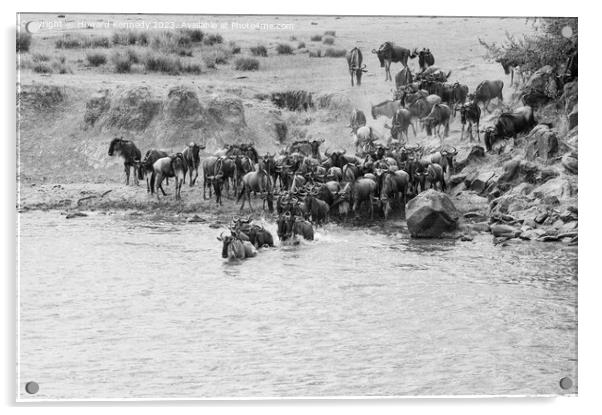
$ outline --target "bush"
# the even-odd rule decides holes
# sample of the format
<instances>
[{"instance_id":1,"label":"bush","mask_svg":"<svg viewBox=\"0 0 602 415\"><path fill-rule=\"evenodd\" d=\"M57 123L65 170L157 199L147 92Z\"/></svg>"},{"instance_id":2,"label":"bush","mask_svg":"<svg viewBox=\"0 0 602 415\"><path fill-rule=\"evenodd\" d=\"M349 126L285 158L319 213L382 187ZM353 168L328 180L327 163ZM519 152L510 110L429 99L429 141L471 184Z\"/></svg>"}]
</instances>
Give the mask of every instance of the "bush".
<instances>
[{"instance_id":1,"label":"bush","mask_svg":"<svg viewBox=\"0 0 602 415\"><path fill-rule=\"evenodd\" d=\"M184 35L189 37L191 41L191 42L195 43L202 42L204 37L204 33L199 29L181 29L181 31Z\"/></svg>"},{"instance_id":2,"label":"bush","mask_svg":"<svg viewBox=\"0 0 602 415\"><path fill-rule=\"evenodd\" d=\"M282 55L293 54L293 48L288 44L282 43L277 45L276 50L279 55Z\"/></svg>"},{"instance_id":3,"label":"bush","mask_svg":"<svg viewBox=\"0 0 602 415\"><path fill-rule=\"evenodd\" d=\"M179 54L184 49L190 49L192 46L192 41L190 36L186 32L180 31L165 31L154 34L150 42L151 47L154 49L159 50L165 53L174 53Z\"/></svg>"},{"instance_id":4,"label":"bush","mask_svg":"<svg viewBox=\"0 0 602 415\"><path fill-rule=\"evenodd\" d=\"M242 57L237 59L236 59L234 67L236 70L247 71L251 71L258 70L259 68L259 62L257 59L248 57Z\"/></svg>"},{"instance_id":5,"label":"bush","mask_svg":"<svg viewBox=\"0 0 602 415\"><path fill-rule=\"evenodd\" d=\"M217 65L215 62L215 60L209 57L204 57L203 59L205 66L209 69L217 69Z\"/></svg>"},{"instance_id":6,"label":"bush","mask_svg":"<svg viewBox=\"0 0 602 415\"><path fill-rule=\"evenodd\" d=\"M311 41L317 42L322 41L322 35L312 35L310 38Z\"/></svg>"},{"instance_id":7,"label":"bush","mask_svg":"<svg viewBox=\"0 0 602 415\"><path fill-rule=\"evenodd\" d=\"M148 46L148 38L146 32L138 32L131 30L127 31L119 31L112 33L111 40L114 45L119 45L128 46L137 44L141 46Z\"/></svg>"},{"instance_id":8,"label":"bush","mask_svg":"<svg viewBox=\"0 0 602 415\"><path fill-rule=\"evenodd\" d=\"M72 69L67 65L65 63L64 59L59 59L52 62L52 68L54 72L61 74L73 73Z\"/></svg>"},{"instance_id":9,"label":"bush","mask_svg":"<svg viewBox=\"0 0 602 415\"><path fill-rule=\"evenodd\" d=\"M90 39L89 44L86 44L86 47L103 48L108 48L112 45L108 37L94 37Z\"/></svg>"},{"instance_id":10,"label":"bush","mask_svg":"<svg viewBox=\"0 0 602 415\"><path fill-rule=\"evenodd\" d=\"M521 39L517 39L506 33L506 40L499 45L495 43L489 44L479 38L479 42L488 51L486 56L489 60L499 62L504 60L513 64L519 65L518 71L523 75L531 74L546 64L559 69L565 65L567 58L577 51L578 43L578 23L577 18L536 18L532 21L541 23L537 28L534 34L525 36ZM569 37L563 36L562 29L569 26L573 34Z\"/></svg>"},{"instance_id":11,"label":"bush","mask_svg":"<svg viewBox=\"0 0 602 415\"><path fill-rule=\"evenodd\" d=\"M102 65L103 65L107 62L107 58L105 54L103 53L95 52L91 52L93 53L88 53L86 56L86 61L87 59L89 65L96 67Z\"/></svg>"},{"instance_id":12,"label":"bush","mask_svg":"<svg viewBox=\"0 0 602 415\"><path fill-rule=\"evenodd\" d=\"M62 38L55 40L55 47L58 49L91 48L109 48L111 44L110 38L106 37L90 37L78 35L65 34Z\"/></svg>"},{"instance_id":13,"label":"bush","mask_svg":"<svg viewBox=\"0 0 602 415\"><path fill-rule=\"evenodd\" d=\"M55 43L55 47L58 49L66 49L81 48L82 44L81 39L77 38L73 38L68 35L68 34L61 38L56 40Z\"/></svg>"},{"instance_id":14,"label":"bush","mask_svg":"<svg viewBox=\"0 0 602 415\"><path fill-rule=\"evenodd\" d=\"M191 63L186 63L181 65L181 71L183 72L197 74L203 73L200 65L199 64Z\"/></svg>"},{"instance_id":15,"label":"bush","mask_svg":"<svg viewBox=\"0 0 602 415\"><path fill-rule=\"evenodd\" d=\"M257 45L259 46L251 47L250 49L251 53L255 56L258 56L267 57L267 51L266 47L262 45Z\"/></svg>"},{"instance_id":16,"label":"bush","mask_svg":"<svg viewBox=\"0 0 602 415\"><path fill-rule=\"evenodd\" d=\"M297 37L293 35L289 37L289 40L292 41L296 41L297 39Z\"/></svg>"},{"instance_id":17,"label":"bush","mask_svg":"<svg viewBox=\"0 0 602 415\"><path fill-rule=\"evenodd\" d=\"M205 38L203 42L206 46L207 45L211 46L215 44L219 44L223 43L223 39L222 35L218 34L210 34L205 37Z\"/></svg>"},{"instance_id":18,"label":"bush","mask_svg":"<svg viewBox=\"0 0 602 415\"><path fill-rule=\"evenodd\" d=\"M223 47L216 47L212 49L205 52L205 62L212 61L216 64L227 64L231 56L230 50Z\"/></svg>"},{"instance_id":19,"label":"bush","mask_svg":"<svg viewBox=\"0 0 602 415\"><path fill-rule=\"evenodd\" d=\"M336 36L336 32L334 31L325 31L324 34L324 36L330 36L334 37Z\"/></svg>"},{"instance_id":20,"label":"bush","mask_svg":"<svg viewBox=\"0 0 602 415\"><path fill-rule=\"evenodd\" d=\"M135 49L131 48L129 48L125 50L125 52L129 59L131 63L136 64L140 62L140 60L138 54Z\"/></svg>"},{"instance_id":21,"label":"bush","mask_svg":"<svg viewBox=\"0 0 602 415\"><path fill-rule=\"evenodd\" d=\"M299 42L297 48L300 49L305 48L306 46L305 42Z\"/></svg>"},{"instance_id":22,"label":"bush","mask_svg":"<svg viewBox=\"0 0 602 415\"><path fill-rule=\"evenodd\" d=\"M144 61L145 70L155 72L162 72L170 74L177 74L182 70L182 65L180 59L176 57L160 54L156 54L148 53L145 58Z\"/></svg>"},{"instance_id":23,"label":"bush","mask_svg":"<svg viewBox=\"0 0 602 415\"><path fill-rule=\"evenodd\" d=\"M323 38L323 43L326 45L333 45L335 41L334 37L328 36Z\"/></svg>"},{"instance_id":24,"label":"bush","mask_svg":"<svg viewBox=\"0 0 602 415\"><path fill-rule=\"evenodd\" d=\"M28 52L31 44L32 36L28 33L24 31L18 31L16 39L16 51L19 52Z\"/></svg>"},{"instance_id":25,"label":"bush","mask_svg":"<svg viewBox=\"0 0 602 415\"><path fill-rule=\"evenodd\" d=\"M321 58L321 50L317 49L319 50L315 50L309 51L309 56L310 58L315 57L319 58L320 56Z\"/></svg>"},{"instance_id":26,"label":"bush","mask_svg":"<svg viewBox=\"0 0 602 415\"><path fill-rule=\"evenodd\" d=\"M51 73L53 72L51 67L49 64L42 62L38 63L36 63L32 68L33 71L37 73Z\"/></svg>"},{"instance_id":27,"label":"bush","mask_svg":"<svg viewBox=\"0 0 602 415\"><path fill-rule=\"evenodd\" d=\"M132 63L128 54L127 53L115 51L111 57L112 64L113 62L115 72L120 73L126 73L130 72Z\"/></svg>"},{"instance_id":28,"label":"bush","mask_svg":"<svg viewBox=\"0 0 602 415\"><path fill-rule=\"evenodd\" d=\"M239 46L234 42L230 42L230 48L231 54L239 54L241 51L241 47Z\"/></svg>"},{"instance_id":29,"label":"bush","mask_svg":"<svg viewBox=\"0 0 602 415\"><path fill-rule=\"evenodd\" d=\"M50 56L38 53L34 53L33 55L32 53L32 58L33 62L37 63L40 62L45 62L50 61Z\"/></svg>"},{"instance_id":30,"label":"bush","mask_svg":"<svg viewBox=\"0 0 602 415\"><path fill-rule=\"evenodd\" d=\"M327 48L324 52L323 56L326 57L344 57L346 54L346 50L344 49L331 48Z\"/></svg>"},{"instance_id":31,"label":"bush","mask_svg":"<svg viewBox=\"0 0 602 415\"><path fill-rule=\"evenodd\" d=\"M180 48L175 51L175 52L178 56L185 57L189 57L193 56L193 53L191 49L181 48Z\"/></svg>"}]
</instances>

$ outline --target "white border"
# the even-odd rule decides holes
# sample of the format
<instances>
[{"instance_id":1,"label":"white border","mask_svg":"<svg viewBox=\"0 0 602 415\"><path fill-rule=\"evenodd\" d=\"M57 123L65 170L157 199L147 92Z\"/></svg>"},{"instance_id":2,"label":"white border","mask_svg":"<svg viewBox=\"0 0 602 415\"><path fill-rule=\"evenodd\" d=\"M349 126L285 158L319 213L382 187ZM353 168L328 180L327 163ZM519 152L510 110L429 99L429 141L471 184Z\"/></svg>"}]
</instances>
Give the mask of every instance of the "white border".
<instances>
[{"instance_id":1,"label":"white border","mask_svg":"<svg viewBox=\"0 0 602 415\"><path fill-rule=\"evenodd\" d=\"M51 12L62 11L100 13L132 12L159 13L316 14L337 14L450 15L561 16L570 15L579 17L581 60L580 81L581 89L581 133L580 156L581 172L579 182L580 194L579 300L579 398L490 398L479 396L468 399L464 396L442 397L397 398L356 397L336 400L322 397L285 400L280 398L264 399L236 399L225 401L219 399L178 401L172 400L107 400L100 404L95 401L62 401L60 406L48 402L44 404L30 403L19 404L22 410L33 410L37 407L49 405L44 411L62 413L73 411L81 412L80 405L95 405L85 411L105 413L106 407L121 404L127 407L144 406L144 412L163 413L162 407L176 405L182 410L191 410L190 406L200 405L219 412L243 408L265 412L281 412L283 406L292 406L287 412L307 412L308 408L330 411L336 408L350 412L365 412L367 406L374 406L385 412L399 412L400 407L421 411L440 411L445 404L445 411L463 413L507 413L509 409L532 412L535 407L551 414L577 410L588 412L599 405L600 368L600 302L602 273L596 260L600 250L599 233L599 167L601 131L596 122L600 119L599 88L599 63L600 15L595 8L564 1L533 1L501 0L497 2L468 2L431 0L427 2L408 2L371 0L367 2L327 2L316 0L302 0L294 2L253 0L186 3L179 5L135 0L126 2L111 0L104 0L101 5L85 4L80 1L22 1L17 4L3 4L4 33L8 36L3 44L5 61L3 68L6 93L1 105L5 131L4 140L4 191L8 193L9 204L3 204L4 229L15 229L15 124L15 99L14 28L16 11L29 12ZM2 386L5 405L12 406L15 401L15 338L16 328L13 311L18 311L14 285L16 248L14 234L6 231L3 248L5 312L4 346L11 345L4 352ZM587 84L592 90L584 89Z\"/></svg>"}]
</instances>

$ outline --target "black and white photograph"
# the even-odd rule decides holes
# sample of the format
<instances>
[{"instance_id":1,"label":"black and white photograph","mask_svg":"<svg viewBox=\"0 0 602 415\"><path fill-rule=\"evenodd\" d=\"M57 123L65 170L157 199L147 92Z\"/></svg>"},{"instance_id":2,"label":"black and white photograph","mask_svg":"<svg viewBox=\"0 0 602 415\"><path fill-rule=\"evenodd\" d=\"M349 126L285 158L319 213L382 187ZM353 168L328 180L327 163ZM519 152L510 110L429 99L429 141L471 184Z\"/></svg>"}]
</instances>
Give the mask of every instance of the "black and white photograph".
<instances>
[{"instance_id":1,"label":"black and white photograph","mask_svg":"<svg viewBox=\"0 0 602 415\"><path fill-rule=\"evenodd\" d=\"M89 14L64 11L16 13L16 402L139 400L278 399L449 397L576 397L578 393L578 48L579 18L566 8L566 17L404 15L400 8L391 15L301 14Z\"/></svg>"}]
</instances>

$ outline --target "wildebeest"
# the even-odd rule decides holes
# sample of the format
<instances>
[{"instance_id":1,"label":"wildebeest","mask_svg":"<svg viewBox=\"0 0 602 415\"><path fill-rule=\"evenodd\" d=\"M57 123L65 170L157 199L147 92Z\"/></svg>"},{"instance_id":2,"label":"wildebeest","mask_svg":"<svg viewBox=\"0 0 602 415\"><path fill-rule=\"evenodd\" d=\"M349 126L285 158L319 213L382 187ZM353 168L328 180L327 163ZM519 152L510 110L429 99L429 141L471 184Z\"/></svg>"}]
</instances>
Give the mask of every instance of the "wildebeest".
<instances>
[{"instance_id":1,"label":"wildebeest","mask_svg":"<svg viewBox=\"0 0 602 415\"><path fill-rule=\"evenodd\" d=\"M344 157L346 150L329 152L328 148L327 150L326 148L325 155L325 156L331 159L333 167L337 167L342 168L346 161Z\"/></svg>"},{"instance_id":2,"label":"wildebeest","mask_svg":"<svg viewBox=\"0 0 602 415\"><path fill-rule=\"evenodd\" d=\"M421 119L429 115L434 105L441 103L441 98L436 95L429 95L426 97L421 96L408 107L413 118Z\"/></svg>"},{"instance_id":3,"label":"wildebeest","mask_svg":"<svg viewBox=\"0 0 602 415\"><path fill-rule=\"evenodd\" d=\"M209 182L208 178L215 175L215 167L218 157L214 156L211 156L204 159L201 164L203 171L203 199L206 199L206 187L209 187L209 196L211 199L211 187L212 183Z\"/></svg>"},{"instance_id":4,"label":"wildebeest","mask_svg":"<svg viewBox=\"0 0 602 415\"><path fill-rule=\"evenodd\" d=\"M301 140L293 142L287 149L288 153L293 153L298 152L305 156L310 156L318 160L321 160L321 155L319 149L320 145L326 141L323 137L322 139L306 140Z\"/></svg>"},{"instance_id":5,"label":"wildebeest","mask_svg":"<svg viewBox=\"0 0 602 415\"><path fill-rule=\"evenodd\" d=\"M367 72L365 64L362 64L363 58L361 51L358 47L355 47L346 53L346 58L351 78L351 86L354 87L354 75L358 86L362 85L361 84L361 79L363 72Z\"/></svg>"},{"instance_id":6,"label":"wildebeest","mask_svg":"<svg viewBox=\"0 0 602 415\"><path fill-rule=\"evenodd\" d=\"M366 118L364 112L355 108L354 108L351 115L350 119L350 123L349 127L351 128L351 134L356 134L358 129L358 128L362 127L366 125Z\"/></svg>"},{"instance_id":7,"label":"wildebeest","mask_svg":"<svg viewBox=\"0 0 602 415\"><path fill-rule=\"evenodd\" d=\"M481 110L477 103L473 101L460 105L459 109L461 116L461 122L462 126L461 135L461 140L463 140L465 126L468 122L467 132L469 133L470 141L473 141L472 128L473 124L476 124L477 136L479 142L480 142L479 127L480 118L481 114Z\"/></svg>"},{"instance_id":8,"label":"wildebeest","mask_svg":"<svg viewBox=\"0 0 602 415\"><path fill-rule=\"evenodd\" d=\"M277 234L280 240L284 242L294 238L298 235L307 240L314 240L314 231L311 223L300 217L293 215L289 212L287 212L279 216L277 220Z\"/></svg>"},{"instance_id":9,"label":"wildebeest","mask_svg":"<svg viewBox=\"0 0 602 415\"><path fill-rule=\"evenodd\" d=\"M401 108L401 103L398 101L387 100L375 105L371 105L371 114L373 119L377 119L377 117L381 116L385 116L391 119L396 112L396 111Z\"/></svg>"},{"instance_id":10,"label":"wildebeest","mask_svg":"<svg viewBox=\"0 0 602 415\"><path fill-rule=\"evenodd\" d=\"M416 130L414 126L411 121L412 115L409 110L404 108L400 108L394 115L392 120L391 131L391 137L401 142L403 139L403 134L405 134L407 142L409 142L408 128L411 124L415 138L416 136Z\"/></svg>"},{"instance_id":11,"label":"wildebeest","mask_svg":"<svg viewBox=\"0 0 602 415\"><path fill-rule=\"evenodd\" d=\"M491 150L494 143L499 139L515 137L520 133L524 133L530 131L532 127L536 124L532 108L528 106L524 106L518 108L511 112L502 113L497 120L494 127L490 127L485 130L484 139L487 151Z\"/></svg>"},{"instance_id":12,"label":"wildebeest","mask_svg":"<svg viewBox=\"0 0 602 415\"><path fill-rule=\"evenodd\" d=\"M483 81L476 87L474 95L474 101L478 104L483 103L485 111L489 112L488 108L490 101L497 98L501 104L503 101L503 96L502 92L504 84L503 81L499 80L491 81L487 80Z\"/></svg>"},{"instance_id":13,"label":"wildebeest","mask_svg":"<svg viewBox=\"0 0 602 415\"><path fill-rule=\"evenodd\" d=\"M180 191L186 174L187 167L182 153L177 153L174 155L161 158L156 161L153 165L154 174L151 178L151 186L154 178L156 189L157 197L159 200L159 189L165 196L166 194L161 185L164 179L170 177L175 177L175 199L180 201L181 197Z\"/></svg>"},{"instance_id":14,"label":"wildebeest","mask_svg":"<svg viewBox=\"0 0 602 415\"><path fill-rule=\"evenodd\" d=\"M377 139L371 126L361 126L357 131L355 135L354 144L357 153L366 146L365 145L372 142Z\"/></svg>"},{"instance_id":15,"label":"wildebeest","mask_svg":"<svg viewBox=\"0 0 602 415\"><path fill-rule=\"evenodd\" d=\"M452 72L451 70L446 73L438 67L432 66L419 73L415 74L415 81L425 80L429 80L441 82L446 82L450 76Z\"/></svg>"},{"instance_id":16,"label":"wildebeest","mask_svg":"<svg viewBox=\"0 0 602 415\"><path fill-rule=\"evenodd\" d=\"M124 168L126 176L126 185L129 185L130 169L134 169L134 181L135 185L138 185L138 176L137 167L141 160L141 152L132 141L123 139L122 137L112 139L109 147L108 154L110 156L117 155L122 157L124 161Z\"/></svg>"},{"instance_id":17,"label":"wildebeest","mask_svg":"<svg viewBox=\"0 0 602 415\"><path fill-rule=\"evenodd\" d=\"M222 177L224 185L228 196L230 187L230 182L232 182L235 195L238 191L237 174L237 168L235 160L229 157L219 157L216 161L214 167L213 175Z\"/></svg>"},{"instance_id":18,"label":"wildebeest","mask_svg":"<svg viewBox=\"0 0 602 415\"><path fill-rule=\"evenodd\" d=\"M380 190L380 200L383 205L385 219L388 219L388 216L391 210L391 199L396 199L398 195L401 195L401 203L405 208L406 196L410 180L409 174L401 169L394 172L388 171L383 172L381 177L382 183Z\"/></svg>"},{"instance_id":19,"label":"wildebeest","mask_svg":"<svg viewBox=\"0 0 602 415\"><path fill-rule=\"evenodd\" d=\"M375 181L371 179L365 178L360 178L353 182L352 192L352 196L353 204L352 210L355 214L358 208L362 203L367 202L369 206L370 214L371 219L373 219L374 208L372 202L375 197L375 194L377 186Z\"/></svg>"},{"instance_id":20,"label":"wildebeest","mask_svg":"<svg viewBox=\"0 0 602 415\"><path fill-rule=\"evenodd\" d=\"M167 152L155 149L151 149L146 152L144 159L140 162L138 170L138 176L140 180L146 178L147 187L147 191L154 195L154 186L150 184L154 182L154 172L153 165L158 159L169 156Z\"/></svg>"},{"instance_id":21,"label":"wildebeest","mask_svg":"<svg viewBox=\"0 0 602 415\"><path fill-rule=\"evenodd\" d=\"M237 203L242 197L243 201L239 209L244 210L245 200L247 200L251 209L253 209L251 202L250 194L252 191L263 193L267 191L271 193L270 178L265 169L263 162L261 160L256 166L256 170L248 173L243 177L242 183L242 187L237 199Z\"/></svg>"},{"instance_id":22,"label":"wildebeest","mask_svg":"<svg viewBox=\"0 0 602 415\"><path fill-rule=\"evenodd\" d=\"M319 226L325 222L327 218L329 210L329 206L326 202L322 200L317 198L318 191L313 191L305 196L305 206L307 211L310 212L312 221Z\"/></svg>"},{"instance_id":23,"label":"wildebeest","mask_svg":"<svg viewBox=\"0 0 602 415\"><path fill-rule=\"evenodd\" d=\"M467 85L461 84L459 82L455 82L452 86L452 98L449 106L453 109L453 116L456 117L456 109L458 105L463 105L466 101L468 94L469 90Z\"/></svg>"},{"instance_id":24,"label":"wildebeest","mask_svg":"<svg viewBox=\"0 0 602 415\"><path fill-rule=\"evenodd\" d=\"M409 84L413 83L413 76L409 67L404 67L397 73L395 77L395 81L396 89L398 90Z\"/></svg>"},{"instance_id":25,"label":"wildebeest","mask_svg":"<svg viewBox=\"0 0 602 415\"><path fill-rule=\"evenodd\" d=\"M241 239L239 233L235 231L231 231L231 235L225 237L222 233L217 239L223 242L222 253L222 258L227 258L231 260L236 259L242 259L255 257L257 253L256 249L250 241Z\"/></svg>"},{"instance_id":26,"label":"wildebeest","mask_svg":"<svg viewBox=\"0 0 602 415\"><path fill-rule=\"evenodd\" d=\"M511 75L511 81L510 85L513 85L514 81L513 81L515 69L520 66L524 64L524 60L520 59L517 57L510 58L506 57L501 57L495 60L502 65L505 75Z\"/></svg>"},{"instance_id":27,"label":"wildebeest","mask_svg":"<svg viewBox=\"0 0 602 415\"><path fill-rule=\"evenodd\" d=\"M443 138L449 136L449 126L451 115L451 110L447 105L443 104L434 104L429 115L422 120L429 128L433 129L436 136L440 138L443 142ZM444 131L442 135L440 133L440 126L444 126Z\"/></svg>"},{"instance_id":28,"label":"wildebeest","mask_svg":"<svg viewBox=\"0 0 602 415\"><path fill-rule=\"evenodd\" d=\"M409 49L394 45L393 43L388 41L383 43L378 50L374 49L371 52L376 54L380 62L380 66L385 68L386 77L385 80L392 80L390 71L390 67L392 62L399 62L405 67L407 67L407 62L409 57L411 53Z\"/></svg>"},{"instance_id":29,"label":"wildebeest","mask_svg":"<svg viewBox=\"0 0 602 415\"><path fill-rule=\"evenodd\" d=\"M453 174L454 164L454 158L458 153L455 147L447 146L434 153L430 154L427 158L431 163L437 164L441 166L444 174L449 171L449 175Z\"/></svg>"},{"instance_id":30,"label":"wildebeest","mask_svg":"<svg viewBox=\"0 0 602 415\"><path fill-rule=\"evenodd\" d=\"M200 163L200 159L199 154L200 150L206 149L205 145L201 145L191 142L182 152L185 162L187 163L189 175L189 185L192 187L195 183L198 176L198 170ZM194 178L192 177L194 172Z\"/></svg>"},{"instance_id":31,"label":"wildebeest","mask_svg":"<svg viewBox=\"0 0 602 415\"><path fill-rule=\"evenodd\" d=\"M248 219L246 222L238 221L235 228L241 235L241 237L247 236L250 243L257 248L266 247L274 247L274 242L272 234L262 226L250 224Z\"/></svg>"},{"instance_id":32,"label":"wildebeest","mask_svg":"<svg viewBox=\"0 0 602 415\"><path fill-rule=\"evenodd\" d=\"M426 186L427 182L430 186L430 188L437 190L437 183L442 191L446 191L446 186L444 177L443 168L438 164L429 162L428 160L420 160L417 164L415 174L417 177L422 191L426 190Z\"/></svg>"},{"instance_id":33,"label":"wildebeest","mask_svg":"<svg viewBox=\"0 0 602 415\"><path fill-rule=\"evenodd\" d=\"M419 66L422 72L423 72L429 67L434 65L435 61L434 57L432 53L429 48L424 48L419 52L416 47L410 56L411 59L414 59L417 55L419 59Z\"/></svg>"}]
</instances>

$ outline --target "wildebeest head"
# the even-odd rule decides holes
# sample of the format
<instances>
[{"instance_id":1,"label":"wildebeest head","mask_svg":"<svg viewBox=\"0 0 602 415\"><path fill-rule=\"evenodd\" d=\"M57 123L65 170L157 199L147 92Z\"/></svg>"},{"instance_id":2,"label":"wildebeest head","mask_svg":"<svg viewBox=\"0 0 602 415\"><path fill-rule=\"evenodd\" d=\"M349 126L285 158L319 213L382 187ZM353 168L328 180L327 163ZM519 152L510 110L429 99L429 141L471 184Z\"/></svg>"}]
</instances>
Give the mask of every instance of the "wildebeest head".
<instances>
[{"instance_id":1,"label":"wildebeest head","mask_svg":"<svg viewBox=\"0 0 602 415\"><path fill-rule=\"evenodd\" d=\"M320 159L319 150L320 145L323 143L324 143L325 139L323 137L322 139L316 140L314 140L310 142L311 148L311 152L313 157L317 159Z\"/></svg>"},{"instance_id":2,"label":"wildebeest head","mask_svg":"<svg viewBox=\"0 0 602 415\"><path fill-rule=\"evenodd\" d=\"M124 144L126 140L123 140L123 137L115 137L111 142L109 147L108 154L109 156L113 156L116 152L120 152L121 150L122 145Z\"/></svg>"},{"instance_id":3,"label":"wildebeest head","mask_svg":"<svg viewBox=\"0 0 602 415\"><path fill-rule=\"evenodd\" d=\"M384 67L386 59L390 59L392 51L392 43L390 42L384 42L379 48L378 50L374 49L371 52L376 54L379 60L381 68L382 67Z\"/></svg>"},{"instance_id":4,"label":"wildebeest head","mask_svg":"<svg viewBox=\"0 0 602 415\"><path fill-rule=\"evenodd\" d=\"M278 216L277 223L277 236L281 241L285 241L289 239L292 235L292 230L293 218L290 212L287 212Z\"/></svg>"},{"instance_id":5,"label":"wildebeest head","mask_svg":"<svg viewBox=\"0 0 602 415\"><path fill-rule=\"evenodd\" d=\"M332 166L342 168L346 161L344 157L346 150L340 151L334 151L330 153L327 148L325 152L326 157L329 157L332 161Z\"/></svg>"},{"instance_id":6,"label":"wildebeest head","mask_svg":"<svg viewBox=\"0 0 602 415\"><path fill-rule=\"evenodd\" d=\"M497 139L498 135L497 131L495 127L489 126L483 132L484 136L484 140L486 148L487 151L491 151L492 147L494 143Z\"/></svg>"},{"instance_id":7,"label":"wildebeest head","mask_svg":"<svg viewBox=\"0 0 602 415\"><path fill-rule=\"evenodd\" d=\"M440 152L442 156L450 170L448 171L452 172L453 170L454 164L454 157L457 155L458 151L454 148L456 147L449 146L449 147L442 148Z\"/></svg>"},{"instance_id":8,"label":"wildebeest head","mask_svg":"<svg viewBox=\"0 0 602 415\"><path fill-rule=\"evenodd\" d=\"M223 243L222 252L222 258L228 258L228 248L234 239L235 238L231 235L224 236L224 232L222 232L217 238L217 240L221 241Z\"/></svg>"},{"instance_id":9,"label":"wildebeest head","mask_svg":"<svg viewBox=\"0 0 602 415\"><path fill-rule=\"evenodd\" d=\"M188 148L189 148L192 154L194 160L197 161L199 160L199 156L200 150L202 150L206 148L206 146L201 144L197 144L194 142L192 142L188 144Z\"/></svg>"}]
</instances>

